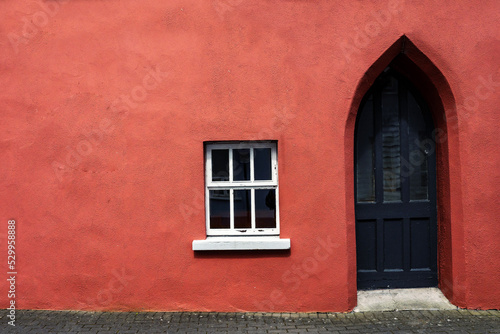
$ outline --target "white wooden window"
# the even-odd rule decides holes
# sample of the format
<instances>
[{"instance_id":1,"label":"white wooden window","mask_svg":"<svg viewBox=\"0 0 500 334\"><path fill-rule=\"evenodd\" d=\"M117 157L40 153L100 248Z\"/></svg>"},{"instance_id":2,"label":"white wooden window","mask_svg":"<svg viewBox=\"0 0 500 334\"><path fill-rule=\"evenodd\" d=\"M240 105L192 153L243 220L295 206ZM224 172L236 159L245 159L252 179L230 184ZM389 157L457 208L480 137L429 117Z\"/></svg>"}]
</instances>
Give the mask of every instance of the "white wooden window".
<instances>
[{"instance_id":1,"label":"white wooden window","mask_svg":"<svg viewBox=\"0 0 500 334\"><path fill-rule=\"evenodd\" d=\"M207 236L279 236L279 212L277 148L275 142L220 142L206 144L205 150L206 158L206 224Z\"/></svg>"}]
</instances>

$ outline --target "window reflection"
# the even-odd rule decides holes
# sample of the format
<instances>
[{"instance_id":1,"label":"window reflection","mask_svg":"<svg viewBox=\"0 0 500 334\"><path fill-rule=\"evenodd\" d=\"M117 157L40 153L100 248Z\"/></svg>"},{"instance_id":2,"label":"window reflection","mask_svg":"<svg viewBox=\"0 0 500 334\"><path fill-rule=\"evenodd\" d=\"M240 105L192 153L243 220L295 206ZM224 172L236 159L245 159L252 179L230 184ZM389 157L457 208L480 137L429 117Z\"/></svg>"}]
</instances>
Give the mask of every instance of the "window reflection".
<instances>
[{"instance_id":1,"label":"window reflection","mask_svg":"<svg viewBox=\"0 0 500 334\"><path fill-rule=\"evenodd\" d=\"M272 180L271 171L271 148L263 148L257 149L257 147L254 151L254 176L255 180Z\"/></svg>"},{"instance_id":2,"label":"window reflection","mask_svg":"<svg viewBox=\"0 0 500 334\"><path fill-rule=\"evenodd\" d=\"M276 228L276 198L274 189L255 189L255 220L256 228Z\"/></svg>"},{"instance_id":3,"label":"window reflection","mask_svg":"<svg viewBox=\"0 0 500 334\"><path fill-rule=\"evenodd\" d=\"M212 181L229 181L229 150L225 149L213 149L212 152Z\"/></svg>"},{"instance_id":4,"label":"window reflection","mask_svg":"<svg viewBox=\"0 0 500 334\"><path fill-rule=\"evenodd\" d=\"M357 147L357 202L375 202L375 183L374 172L375 162L374 139L373 106L373 96L370 96L363 107L361 116L358 122Z\"/></svg>"},{"instance_id":5,"label":"window reflection","mask_svg":"<svg viewBox=\"0 0 500 334\"><path fill-rule=\"evenodd\" d=\"M234 228L251 228L251 190L234 190Z\"/></svg>"},{"instance_id":6,"label":"window reflection","mask_svg":"<svg viewBox=\"0 0 500 334\"><path fill-rule=\"evenodd\" d=\"M427 154L430 153L421 148L427 148L427 150L434 149L433 142L427 136L426 126L421 109L412 94L408 91L409 123L411 125L409 133L409 158L410 162L414 168L413 172L409 175L410 187L410 200L424 200L428 199L428 163ZM432 147L429 147L429 142L432 143Z\"/></svg>"},{"instance_id":7,"label":"window reflection","mask_svg":"<svg viewBox=\"0 0 500 334\"><path fill-rule=\"evenodd\" d=\"M250 180L250 149L233 149L233 181L246 181Z\"/></svg>"},{"instance_id":8,"label":"window reflection","mask_svg":"<svg viewBox=\"0 0 500 334\"><path fill-rule=\"evenodd\" d=\"M210 204L210 228L217 229L226 228L230 228L230 205L229 190L209 190Z\"/></svg>"},{"instance_id":9,"label":"window reflection","mask_svg":"<svg viewBox=\"0 0 500 334\"><path fill-rule=\"evenodd\" d=\"M384 202L401 200L400 159L400 125L398 95L398 82L394 77L390 77L390 80L384 88L382 92L382 146L383 174L383 186Z\"/></svg>"}]
</instances>

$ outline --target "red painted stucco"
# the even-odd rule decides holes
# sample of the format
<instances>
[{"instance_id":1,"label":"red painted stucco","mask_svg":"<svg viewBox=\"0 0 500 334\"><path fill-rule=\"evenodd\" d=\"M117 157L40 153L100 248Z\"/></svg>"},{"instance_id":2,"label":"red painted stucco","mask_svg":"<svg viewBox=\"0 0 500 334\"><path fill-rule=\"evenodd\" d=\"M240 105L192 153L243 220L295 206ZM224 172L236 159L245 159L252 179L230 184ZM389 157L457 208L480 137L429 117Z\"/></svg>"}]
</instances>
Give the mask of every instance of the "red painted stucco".
<instances>
[{"instance_id":1,"label":"red painted stucco","mask_svg":"<svg viewBox=\"0 0 500 334\"><path fill-rule=\"evenodd\" d=\"M464 308L500 308L499 213L499 144L500 38L498 1L249 1L235 0L186 1L11 1L0 1L0 162L0 192L2 272L6 274L7 219L17 220L17 265L16 306L25 309L278 311L350 311L356 304L356 267L353 190L353 151L355 116L361 99L383 68L404 49L404 70L428 99L436 126L445 133L438 149L439 283L449 300ZM193 253L190 242L205 237L203 142L207 141L272 139L278 141L281 236L292 240L291 252L247 252ZM8 306L6 280L0 282L0 307Z\"/></svg>"}]
</instances>

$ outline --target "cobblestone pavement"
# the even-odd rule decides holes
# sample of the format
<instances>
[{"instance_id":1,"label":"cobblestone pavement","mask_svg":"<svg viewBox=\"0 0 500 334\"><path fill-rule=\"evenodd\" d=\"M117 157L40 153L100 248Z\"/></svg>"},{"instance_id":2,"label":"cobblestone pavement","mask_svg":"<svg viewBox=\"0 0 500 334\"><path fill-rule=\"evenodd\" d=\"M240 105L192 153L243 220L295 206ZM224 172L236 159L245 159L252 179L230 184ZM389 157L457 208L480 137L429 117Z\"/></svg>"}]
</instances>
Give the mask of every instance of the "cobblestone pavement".
<instances>
[{"instance_id":1,"label":"cobblestone pavement","mask_svg":"<svg viewBox=\"0 0 500 334\"><path fill-rule=\"evenodd\" d=\"M86 333L117 333L121 334L134 333L368 333L372 334L381 333L500 333L500 311L471 311L467 310L425 311L372 312L360 313L205 313L125 312L37 311L17 310L15 316L15 327L8 325L7 310L0 310L0 333Z\"/></svg>"}]
</instances>

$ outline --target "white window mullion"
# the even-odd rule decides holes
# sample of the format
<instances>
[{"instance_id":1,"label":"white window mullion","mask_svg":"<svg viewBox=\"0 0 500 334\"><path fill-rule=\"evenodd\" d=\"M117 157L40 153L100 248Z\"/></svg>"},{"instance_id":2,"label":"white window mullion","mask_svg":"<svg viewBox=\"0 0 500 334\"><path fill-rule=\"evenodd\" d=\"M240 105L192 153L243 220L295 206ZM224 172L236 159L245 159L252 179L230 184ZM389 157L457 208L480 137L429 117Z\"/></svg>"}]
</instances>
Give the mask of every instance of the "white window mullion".
<instances>
[{"instance_id":1,"label":"white window mullion","mask_svg":"<svg viewBox=\"0 0 500 334\"><path fill-rule=\"evenodd\" d=\"M229 195L230 201L230 229L233 230L234 228L234 191L235 190L231 189L229 190L230 194L230 197Z\"/></svg>"},{"instance_id":2,"label":"white window mullion","mask_svg":"<svg viewBox=\"0 0 500 334\"><path fill-rule=\"evenodd\" d=\"M252 188L251 191L251 229L254 230L255 230L255 189Z\"/></svg>"},{"instance_id":3,"label":"white window mullion","mask_svg":"<svg viewBox=\"0 0 500 334\"><path fill-rule=\"evenodd\" d=\"M229 182L232 182L233 180L233 150L231 149L229 149L229 160L228 164L229 174Z\"/></svg>"},{"instance_id":4,"label":"white window mullion","mask_svg":"<svg viewBox=\"0 0 500 334\"><path fill-rule=\"evenodd\" d=\"M206 177L206 185L205 190L206 188L205 197L206 221L206 230L209 231L210 229L210 200L208 184L212 182L212 151L211 149L207 149L207 156Z\"/></svg>"},{"instance_id":5,"label":"white window mullion","mask_svg":"<svg viewBox=\"0 0 500 334\"><path fill-rule=\"evenodd\" d=\"M254 148L250 148L250 181L253 182L254 180Z\"/></svg>"},{"instance_id":6,"label":"white window mullion","mask_svg":"<svg viewBox=\"0 0 500 334\"><path fill-rule=\"evenodd\" d=\"M257 181L251 182L248 181L244 182L233 182L229 184L228 182L214 182L207 186L210 188L226 188L230 187L237 188L271 188L276 186L276 183L269 181Z\"/></svg>"},{"instance_id":7,"label":"white window mullion","mask_svg":"<svg viewBox=\"0 0 500 334\"><path fill-rule=\"evenodd\" d=\"M209 149L207 151L207 157L206 176L206 183L207 185L212 182L212 151L213 150Z\"/></svg>"},{"instance_id":8,"label":"white window mullion","mask_svg":"<svg viewBox=\"0 0 500 334\"><path fill-rule=\"evenodd\" d=\"M208 232L210 229L210 204L209 191L210 191L207 186L206 190L205 199L206 217L206 228Z\"/></svg>"},{"instance_id":9,"label":"white window mullion","mask_svg":"<svg viewBox=\"0 0 500 334\"><path fill-rule=\"evenodd\" d=\"M279 189L278 185L275 189L275 195L276 219L276 230L279 235L280 232L280 227L279 220L280 222L279 215Z\"/></svg>"},{"instance_id":10,"label":"white window mullion","mask_svg":"<svg viewBox=\"0 0 500 334\"><path fill-rule=\"evenodd\" d=\"M272 175L272 179L273 183L277 184L277 162L278 164L276 148L274 146L271 150L271 166L272 170L271 171Z\"/></svg>"}]
</instances>

